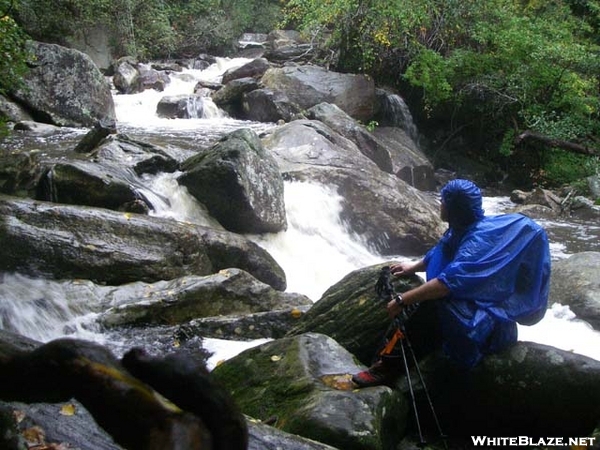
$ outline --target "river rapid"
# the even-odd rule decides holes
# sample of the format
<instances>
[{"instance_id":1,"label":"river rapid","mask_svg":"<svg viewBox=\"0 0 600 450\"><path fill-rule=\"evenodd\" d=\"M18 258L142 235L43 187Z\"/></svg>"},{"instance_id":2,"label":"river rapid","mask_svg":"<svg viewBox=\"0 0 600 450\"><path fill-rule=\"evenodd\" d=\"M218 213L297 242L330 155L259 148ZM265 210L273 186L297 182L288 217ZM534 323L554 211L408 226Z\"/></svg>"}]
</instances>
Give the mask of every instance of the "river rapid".
<instances>
[{"instance_id":1,"label":"river rapid","mask_svg":"<svg viewBox=\"0 0 600 450\"><path fill-rule=\"evenodd\" d=\"M392 257L377 254L348 229L340 219L341 198L328 187L309 183L285 182L285 198L288 229L284 232L260 236L247 236L269 251L286 272L289 292L300 292L317 302L324 291L353 270L392 259L404 259L403 254ZM209 144L222 136L239 128L251 128L260 133L277 125L273 124L242 121L229 118L211 102L205 103L203 117L187 119L162 119L155 115L157 102L165 95L191 94L198 80L219 81L225 70L243 65L249 60L239 59L221 59L204 71L187 70L171 75L171 82L164 92L150 91L129 95L114 94L118 132L168 148L180 161L192 155L192 141L195 148L201 143ZM101 335L91 325L97 315L73 299L67 299L59 283L25 277L19 274L2 274L0 284L0 329L7 329L44 342L60 337L67 336L93 340L106 345L119 354L123 347L118 337ZM546 344L585 355L600 360L600 334L575 316L566 305L554 304L540 323L530 327L519 326L519 339ZM142 181L155 209L151 214L176 220L218 227L216 223L176 180L178 173L143 176ZM552 257L554 261L582 251L600 251L600 225L590 222L540 220L550 237ZM87 130L64 129L58 135L42 137L13 139L7 144L15 148L38 148L40 152L55 154L73 146ZM204 339L203 346L214 354L209 361L209 368L218 361L233 356L241 351L265 341L239 342ZM514 206L507 197L484 197L485 214L499 214L508 211Z\"/></svg>"}]
</instances>

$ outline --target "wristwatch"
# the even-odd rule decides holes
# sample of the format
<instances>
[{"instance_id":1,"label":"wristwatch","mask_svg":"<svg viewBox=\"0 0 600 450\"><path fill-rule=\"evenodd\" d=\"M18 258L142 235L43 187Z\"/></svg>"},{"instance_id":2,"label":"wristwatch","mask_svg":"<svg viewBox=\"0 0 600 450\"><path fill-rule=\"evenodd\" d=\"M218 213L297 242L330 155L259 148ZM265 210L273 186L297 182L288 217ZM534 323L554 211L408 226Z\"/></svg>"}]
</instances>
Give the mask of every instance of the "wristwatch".
<instances>
[{"instance_id":1,"label":"wristwatch","mask_svg":"<svg viewBox=\"0 0 600 450\"><path fill-rule=\"evenodd\" d=\"M397 305L400 306L406 306L404 302L403 303L403 299L402 295L398 294L397 293L394 299Z\"/></svg>"}]
</instances>

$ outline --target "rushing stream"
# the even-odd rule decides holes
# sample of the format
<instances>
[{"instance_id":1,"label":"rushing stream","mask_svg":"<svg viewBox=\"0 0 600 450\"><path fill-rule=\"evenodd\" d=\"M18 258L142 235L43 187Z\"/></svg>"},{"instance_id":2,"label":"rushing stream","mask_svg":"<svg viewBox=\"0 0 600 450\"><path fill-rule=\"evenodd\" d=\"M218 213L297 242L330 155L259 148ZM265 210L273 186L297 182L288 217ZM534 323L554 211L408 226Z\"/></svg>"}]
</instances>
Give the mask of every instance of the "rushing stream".
<instances>
[{"instance_id":1,"label":"rushing stream","mask_svg":"<svg viewBox=\"0 0 600 450\"><path fill-rule=\"evenodd\" d=\"M284 232L263 236L247 236L269 251L286 272L289 292L300 292L317 301L325 290L353 270L390 259L403 259L402 255L392 258L379 255L348 230L340 220L341 198L327 187L308 183L285 182L285 198L288 229ZM249 127L260 133L276 125L236 120L227 117L210 101L204 102L204 117L188 119L163 119L156 116L156 104L164 95L191 94L198 80L218 81L226 69L242 65L247 59L221 60L204 71L187 71L172 75L172 80L164 92L148 91L131 95L114 95L119 132L168 148L181 161L192 154L192 144L208 143L238 128ZM75 288L68 295L60 283L33 279L17 274L3 274L0 279L0 327L43 341L67 335L97 341L119 350L119 343L95 331L91 325L98 311L77 301ZM600 359L600 334L579 319L565 306L556 304L551 307L542 321L533 327L519 327L520 339L548 344ZM162 173L140 179L153 202L153 215L204 225L219 226L176 180L177 174ZM540 221L550 235L552 258L556 260L581 251L600 251L600 226L594 223ZM41 152L57 152L65 142L76 142L87 130L64 130L59 138L38 138L34 140L13 142L14 146L37 146ZM205 339L204 346L215 354L208 364L232 356L244 349L263 341L236 342ZM485 197L486 214L502 213L512 206L507 197ZM87 289L88 285L82 280L80 288Z\"/></svg>"}]
</instances>

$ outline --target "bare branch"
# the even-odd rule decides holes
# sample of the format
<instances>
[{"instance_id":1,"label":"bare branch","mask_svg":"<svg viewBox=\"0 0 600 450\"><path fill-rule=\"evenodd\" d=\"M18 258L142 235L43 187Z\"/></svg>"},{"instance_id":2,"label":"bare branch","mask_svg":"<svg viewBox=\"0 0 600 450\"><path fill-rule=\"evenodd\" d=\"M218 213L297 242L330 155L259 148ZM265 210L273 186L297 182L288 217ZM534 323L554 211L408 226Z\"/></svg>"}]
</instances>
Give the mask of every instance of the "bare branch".
<instances>
[{"instance_id":1,"label":"bare branch","mask_svg":"<svg viewBox=\"0 0 600 450\"><path fill-rule=\"evenodd\" d=\"M515 137L515 146L523 142L523 141L532 140L537 141L552 147L556 147L568 151L581 154L590 155L599 155L600 153L595 149L572 142L553 138L530 130L527 130Z\"/></svg>"}]
</instances>

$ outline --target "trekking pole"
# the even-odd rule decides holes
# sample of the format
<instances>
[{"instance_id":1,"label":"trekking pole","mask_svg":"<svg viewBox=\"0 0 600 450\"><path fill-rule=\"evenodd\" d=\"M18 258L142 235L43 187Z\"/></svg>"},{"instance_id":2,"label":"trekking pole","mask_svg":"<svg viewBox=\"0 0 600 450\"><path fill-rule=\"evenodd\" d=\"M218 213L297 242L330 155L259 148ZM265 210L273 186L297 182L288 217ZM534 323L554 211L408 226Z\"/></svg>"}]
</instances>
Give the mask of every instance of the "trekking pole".
<instances>
[{"instance_id":1,"label":"trekking pole","mask_svg":"<svg viewBox=\"0 0 600 450\"><path fill-rule=\"evenodd\" d=\"M447 437L443 431L441 426L428 390L423 376L420 369L418 362L408 336L407 337L405 333L405 340L412 357L413 362L425 394L437 428L439 434L444 443L444 447L447 449L448 448L446 439ZM404 348L402 351L404 352Z\"/></svg>"},{"instance_id":2,"label":"trekking pole","mask_svg":"<svg viewBox=\"0 0 600 450\"><path fill-rule=\"evenodd\" d=\"M404 334L400 341L401 345L400 346L404 365L406 377L412 404L414 414L420 441L420 446L425 446L426 444L422 432L416 401L409 369L406 354L404 343L405 336Z\"/></svg>"},{"instance_id":3,"label":"trekking pole","mask_svg":"<svg viewBox=\"0 0 600 450\"><path fill-rule=\"evenodd\" d=\"M415 353L406 333L405 324L417 310L419 304L413 304L404 307L399 315L394 318L386 334L395 326L396 330L383 349L379 353L380 355L391 354L399 341L408 385L420 441L420 446L424 446L426 443L423 436L420 421L416 404L416 399L408 365L406 354L405 345L408 347L421 384L423 388L439 434L444 443L444 447L448 449L446 438L448 437L444 434L432 401L417 360ZM396 296L391 280L391 272L389 266L381 269L380 275L375 287L377 294L382 300L395 298Z\"/></svg>"}]
</instances>

